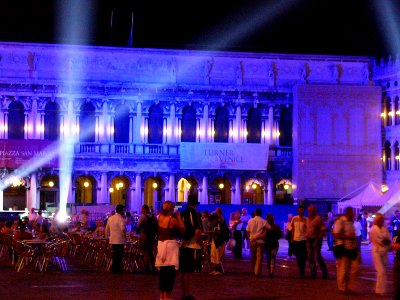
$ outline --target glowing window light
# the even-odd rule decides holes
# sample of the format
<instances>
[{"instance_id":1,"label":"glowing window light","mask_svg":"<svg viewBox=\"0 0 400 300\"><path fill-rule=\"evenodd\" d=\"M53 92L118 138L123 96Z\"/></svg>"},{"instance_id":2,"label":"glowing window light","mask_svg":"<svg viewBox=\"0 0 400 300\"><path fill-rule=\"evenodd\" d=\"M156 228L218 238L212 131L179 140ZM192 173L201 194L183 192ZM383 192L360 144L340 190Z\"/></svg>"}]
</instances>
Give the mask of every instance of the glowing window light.
<instances>
[{"instance_id":1,"label":"glowing window light","mask_svg":"<svg viewBox=\"0 0 400 300\"><path fill-rule=\"evenodd\" d=\"M225 188L224 187L224 184L222 183L221 183L217 186L221 189Z\"/></svg>"},{"instance_id":2,"label":"glowing window light","mask_svg":"<svg viewBox=\"0 0 400 300\"><path fill-rule=\"evenodd\" d=\"M245 188L247 192L248 190L249 192L250 187L248 184Z\"/></svg>"},{"instance_id":3,"label":"glowing window light","mask_svg":"<svg viewBox=\"0 0 400 300\"><path fill-rule=\"evenodd\" d=\"M387 114L390 116L394 115L393 114L393 112L391 111Z\"/></svg>"},{"instance_id":4,"label":"glowing window light","mask_svg":"<svg viewBox=\"0 0 400 300\"><path fill-rule=\"evenodd\" d=\"M49 181L48 186L50 187L54 187L54 182L53 181Z\"/></svg>"},{"instance_id":5,"label":"glowing window light","mask_svg":"<svg viewBox=\"0 0 400 300\"><path fill-rule=\"evenodd\" d=\"M380 116L383 118L387 117L386 116L386 113L382 112Z\"/></svg>"},{"instance_id":6,"label":"glowing window light","mask_svg":"<svg viewBox=\"0 0 400 300\"><path fill-rule=\"evenodd\" d=\"M249 132L246 130L244 130L244 134L243 132L244 136L248 136Z\"/></svg>"},{"instance_id":7,"label":"glowing window light","mask_svg":"<svg viewBox=\"0 0 400 300\"><path fill-rule=\"evenodd\" d=\"M283 188L285 189L283 190L287 190L291 187L290 186L289 184L284 184Z\"/></svg>"},{"instance_id":8,"label":"glowing window light","mask_svg":"<svg viewBox=\"0 0 400 300\"><path fill-rule=\"evenodd\" d=\"M84 185L85 188L89 187L89 182L87 181L85 181L83 185Z\"/></svg>"},{"instance_id":9,"label":"glowing window light","mask_svg":"<svg viewBox=\"0 0 400 300\"><path fill-rule=\"evenodd\" d=\"M251 186L254 191L257 187L258 186L254 183L253 182L252 186Z\"/></svg>"},{"instance_id":10,"label":"glowing window light","mask_svg":"<svg viewBox=\"0 0 400 300\"><path fill-rule=\"evenodd\" d=\"M191 184L189 183L187 183L186 188L189 189L191 188Z\"/></svg>"},{"instance_id":11,"label":"glowing window light","mask_svg":"<svg viewBox=\"0 0 400 300\"><path fill-rule=\"evenodd\" d=\"M389 190L388 186L385 184L384 183L381 187L382 194L383 193L384 193Z\"/></svg>"},{"instance_id":12,"label":"glowing window light","mask_svg":"<svg viewBox=\"0 0 400 300\"><path fill-rule=\"evenodd\" d=\"M213 130L212 133L214 136L216 134L215 130Z\"/></svg>"},{"instance_id":13,"label":"glowing window light","mask_svg":"<svg viewBox=\"0 0 400 300\"><path fill-rule=\"evenodd\" d=\"M400 115L400 111L396 111L396 115Z\"/></svg>"},{"instance_id":14,"label":"glowing window light","mask_svg":"<svg viewBox=\"0 0 400 300\"><path fill-rule=\"evenodd\" d=\"M113 193L114 192L114 188L110 187L109 190L110 193Z\"/></svg>"},{"instance_id":15,"label":"glowing window light","mask_svg":"<svg viewBox=\"0 0 400 300\"><path fill-rule=\"evenodd\" d=\"M396 156L395 157L396 160L400 160L400 156L398 155Z\"/></svg>"},{"instance_id":16,"label":"glowing window light","mask_svg":"<svg viewBox=\"0 0 400 300\"><path fill-rule=\"evenodd\" d=\"M155 181L152 185L153 188L156 189L157 189L158 185Z\"/></svg>"}]
</instances>

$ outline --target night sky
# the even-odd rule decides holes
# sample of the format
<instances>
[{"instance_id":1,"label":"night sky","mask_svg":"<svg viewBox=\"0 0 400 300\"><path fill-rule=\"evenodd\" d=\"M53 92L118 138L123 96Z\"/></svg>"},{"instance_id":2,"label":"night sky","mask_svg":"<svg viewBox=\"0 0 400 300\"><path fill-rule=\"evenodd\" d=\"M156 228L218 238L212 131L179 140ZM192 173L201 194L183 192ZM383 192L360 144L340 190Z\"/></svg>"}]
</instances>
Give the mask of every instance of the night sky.
<instances>
[{"instance_id":1,"label":"night sky","mask_svg":"<svg viewBox=\"0 0 400 300\"><path fill-rule=\"evenodd\" d=\"M387 0L202 0L174 1L136 0L15 0L2 2L0 13L0 41L11 41L57 43L128 46L132 10L134 15L133 47L146 48L218 50L263 52L272 53L359 55L378 56L392 52L384 37L386 18L379 15L377 7ZM86 33L85 40L73 34L62 34L62 24L78 24L80 33ZM111 12L113 12L113 28L111 29ZM396 14L400 15L396 7Z\"/></svg>"}]
</instances>

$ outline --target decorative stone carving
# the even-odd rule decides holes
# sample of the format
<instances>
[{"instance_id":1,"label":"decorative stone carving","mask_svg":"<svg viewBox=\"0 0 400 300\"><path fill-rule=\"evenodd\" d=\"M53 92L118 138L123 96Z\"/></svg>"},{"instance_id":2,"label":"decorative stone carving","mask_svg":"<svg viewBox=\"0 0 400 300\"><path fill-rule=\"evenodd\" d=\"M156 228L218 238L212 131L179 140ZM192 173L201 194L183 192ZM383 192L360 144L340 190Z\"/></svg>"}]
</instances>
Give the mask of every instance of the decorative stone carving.
<instances>
[{"instance_id":1,"label":"decorative stone carving","mask_svg":"<svg viewBox=\"0 0 400 300\"><path fill-rule=\"evenodd\" d=\"M311 69L308 63L305 63L301 69L301 77L307 85L309 82L309 78L311 71Z\"/></svg>"},{"instance_id":2,"label":"decorative stone carving","mask_svg":"<svg viewBox=\"0 0 400 300\"><path fill-rule=\"evenodd\" d=\"M214 65L214 58L211 58L205 62L204 69L204 83L207 85L211 84L210 83L211 75Z\"/></svg>"},{"instance_id":3,"label":"decorative stone carving","mask_svg":"<svg viewBox=\"0 0 400 300\"><path fill-rule=\"evenodd\" d=\"M269 86L274 87L276 87L277 84L278 68L275 62L272 62L269 68L268 73L268 82Z\"/></svg>"}]
</instances>

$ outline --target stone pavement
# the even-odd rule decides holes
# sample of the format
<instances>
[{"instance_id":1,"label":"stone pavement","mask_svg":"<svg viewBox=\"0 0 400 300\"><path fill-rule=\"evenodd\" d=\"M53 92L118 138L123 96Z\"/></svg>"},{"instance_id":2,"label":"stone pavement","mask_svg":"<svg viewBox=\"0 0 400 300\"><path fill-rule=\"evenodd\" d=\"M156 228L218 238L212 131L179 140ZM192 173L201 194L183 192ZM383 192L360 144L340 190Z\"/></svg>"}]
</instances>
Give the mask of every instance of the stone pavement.
<instances>
[{"instance_id":1,"label":"stone pavement","mask_svg":"<svg viewBox=\"0 0 400 300\"><path fill-rule=\"evenodd\" d=\"M281 247L278 253L277 268L275 278L270 280L265 274L260 278L255 278L250 271L250 262L247 254L242 260L233 260L231 254L227 253L224 263L225 274L221 276L213 276L206 273L194 273L194 295L201 300L213 299L224 300L233 299L242 300L283 299L324 299L375 299L374 293L375 275L369 245L362 245L363 254L362 258L363 262L360 268L359 280L357 284L357 294L351 295L340 295L337 290L335 276L336 276L335 263L332 252L326 251L326 244L324 243L323 255L326 260L329 271L329 280L322 280L320 272L317 279L297 279L298 272L295 259L286 259L287 245L286 241L281 240ZM0 264L0 300L17 299L97 299L159 299L157 285L158 275L130 274L113 275L84 267L74 262L69 261L70 272L63 273L54 268L49 268L47 272L43 273L30 269L25 269L18 273L13 269L9 262L2 260ZM173 294L174 299L180 299L180 278L178 273ZM392 283L391 276L393 261L393 254L390 254L388 268L389 288L391 291ZM263 270L266 270L265 261Z\"/></svg>"}]
</instances>

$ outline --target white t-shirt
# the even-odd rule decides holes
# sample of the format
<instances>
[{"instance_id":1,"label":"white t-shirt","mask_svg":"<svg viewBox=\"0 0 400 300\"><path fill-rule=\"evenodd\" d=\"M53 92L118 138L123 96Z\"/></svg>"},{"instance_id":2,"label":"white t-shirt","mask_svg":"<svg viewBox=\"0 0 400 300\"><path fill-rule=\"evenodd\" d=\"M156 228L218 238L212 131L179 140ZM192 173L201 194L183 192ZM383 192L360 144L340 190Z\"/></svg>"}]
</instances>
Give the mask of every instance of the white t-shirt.
<instances>
[{"instance_id":1,"label":"white t-shirt","mask_svg":"<svg viewBox=\"0 0 400 300\"><path fill-rule=\"evenodd\" d=\"M248 221L247 231L250 238L250 241L254 241L254 238L262 233L265 227L270 229L270 225L264 219L259 216L256 216ZM264 240L262 239L259 239L255 240L258 243L264 243Z\"/></svg>"},{"instance_id":2,"label":"white t-shirt","mask_svg":"<svg viewBox=\"0 0 400 300\"><path fill-rule=\"evenodd\" d=\"M123 217L118 213L116 213L116 214L110 217L109 218L107 222L105 231L105 235L108 239L109 236L109 243L112 244L125 244L126 238L126 234L125 221Z\"/></svg>"},{"instance_id":3,"label":"white t-shirt","mask_svg":"<svg viewBox=\"0 0 400 300\"><path fill-rule=\"evenodd\" d=\"M306 240L306 231L307 225L306 227L307 222L307 218L305 217L296 216L292 218L291 224L293 237L293 241L302 241Z\"/></svg>"}]
</instances>

